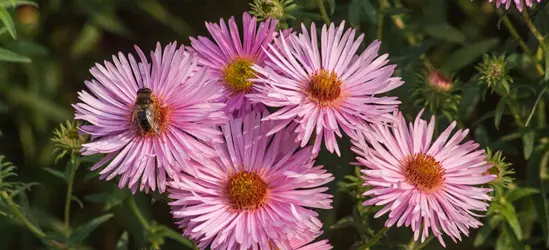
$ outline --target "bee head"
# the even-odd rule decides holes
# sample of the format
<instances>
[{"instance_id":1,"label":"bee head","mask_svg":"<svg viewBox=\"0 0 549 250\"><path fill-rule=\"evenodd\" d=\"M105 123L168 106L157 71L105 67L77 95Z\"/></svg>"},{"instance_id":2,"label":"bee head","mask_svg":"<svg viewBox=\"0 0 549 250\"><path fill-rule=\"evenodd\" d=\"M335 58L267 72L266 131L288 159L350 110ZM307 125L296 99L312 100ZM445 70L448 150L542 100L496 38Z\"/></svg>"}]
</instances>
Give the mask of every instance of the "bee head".
<instances>
[{"instance_id":1,"label":"bee head","mask_svg":"<svg viewBox=\"0 0 549 250\"><path fill-rule=\"evenodd\" d=\"M148 88L140 88L137 92L137 94L150 94L153 92Z\"/></svg>"}]
</instances>

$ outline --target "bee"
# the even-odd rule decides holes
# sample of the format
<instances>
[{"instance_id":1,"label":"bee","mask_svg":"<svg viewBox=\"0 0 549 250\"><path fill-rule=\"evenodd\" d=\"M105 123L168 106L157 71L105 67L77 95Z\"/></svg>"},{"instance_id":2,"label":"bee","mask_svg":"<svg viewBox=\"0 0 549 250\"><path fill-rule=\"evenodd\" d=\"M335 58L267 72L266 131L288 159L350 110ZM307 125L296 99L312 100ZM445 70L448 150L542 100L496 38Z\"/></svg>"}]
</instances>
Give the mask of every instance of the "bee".
<instances>
[{"instance_id":1,"label":"bee","mask_svg":"<svg viewBox=\"0 0 549 250\"><path fill-rule=\"evenodd\" d=\"M156 134L158 135L160 130L159 126L157 122L156 105L152 97L152 91L148 88L142 88L137 91L137 98L133 109L132 118L132 123L135 123L140 129L142 134L147 133L152 130Z\"/></svg>"}]
</instances>

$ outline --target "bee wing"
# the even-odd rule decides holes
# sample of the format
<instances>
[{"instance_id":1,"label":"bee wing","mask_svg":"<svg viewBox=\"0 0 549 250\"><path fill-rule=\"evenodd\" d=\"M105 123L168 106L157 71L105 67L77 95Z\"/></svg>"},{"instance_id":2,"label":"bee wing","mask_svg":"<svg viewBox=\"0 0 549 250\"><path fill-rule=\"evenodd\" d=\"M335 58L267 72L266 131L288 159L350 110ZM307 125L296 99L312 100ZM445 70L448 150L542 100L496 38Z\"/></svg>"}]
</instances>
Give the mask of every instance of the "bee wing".
<instances>
[{"instance_id":1,"label":"bee wing","mask_svg":"<svg viewBox=\"0 0 549 250\"><path fill-rule=\"evenodd\" d=\"M146 118L152 129L158 134L159 132L158 124L156 124L155 115L155 111L152 109L147 109L145 112Z\"/></svg>"}]
</instances>

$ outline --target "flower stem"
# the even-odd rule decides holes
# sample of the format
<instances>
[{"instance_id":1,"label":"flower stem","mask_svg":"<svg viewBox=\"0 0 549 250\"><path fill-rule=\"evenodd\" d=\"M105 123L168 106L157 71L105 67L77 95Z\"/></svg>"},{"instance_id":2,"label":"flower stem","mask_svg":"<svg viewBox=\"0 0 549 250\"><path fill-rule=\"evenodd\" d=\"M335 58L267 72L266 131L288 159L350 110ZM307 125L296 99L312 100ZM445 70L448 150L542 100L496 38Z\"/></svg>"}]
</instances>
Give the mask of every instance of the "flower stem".
<instances>
[{"instance_id":1,"label":"flower stem","mask_svg":"<svg viewBox=\"0 0 549 250\"><path fill-rule=\"evenodd\" d=\"M538 41L539 42L539 46L545 51L548 51L548 49L545 43L545 39L543 35L538 31L531 19L526 9L522 11L522 16L528 27L534 36Z\"/></svg>"},{"instance_id":2,"label":"flower stem","mask_svg":"<svg viewBox=\"0 0 549 250\"><path fill-rule=\"evenodd\" d=\"M504 14L502 10L498 9L497 11L498 13L502 18L504 24L512 36L522 49L525 52L530 56L535 64L536 72L537 70L538 74L543 75L544 74L542 66L538 63L532 50L528 47L526 43L520 36L510 20L507 15Z\"/></svg>"},{"instance_id":3,"label":"flower stem","mask_svg":"<svg viewBox=\"0 0 549 250\"><path fill-rule=\"evenodd\" d=\"M45 237L45 233L39 228L30 222L23 214L15 203L13 202L12 197L9 196L7 192L3 191L1 194L3 201L4 199L15 217L16 218L22 222L28 229L38 237L41 238Z\"/></svg>"},{"instance_id":4,"label":"flower stem","mask_svg":"<svg viewBox=\"0 0 549 250\"><path fill-rule=\"evenodd\" d=\"M324 4L324 0L317 0L317 4L320 11L322 17L325 23L328 25L330 24L330 20L327 14Z\"/></svg>"},{"instance_id":5,"label":"flower stem","mask_svg":"<svg viewBox=\"0 0 549 250\"><path fill-rule=\"evenodd\" d=\"M133 197L130 197L128 201L130 208L138 219L142 225L145 229L145 230L149 231L150 227L150 225L143 215L140 210L137 206Z\"/></svg>"},{"instance_id":6,"label":"flower stem","mask_svg":"<svg viewBox=\"0 0 549 250\"><path fill-rule=\"evenodd\" d=\"M380 3L380 11L378 23L377 35L377 39L381 41L382 39L383 30L384 18L383 11L390 6L387 0L381 0Z\"/></svg>"},{"instance_id":7,"label":"flower stem","mask_svg":"<svg viewBox=\"0 0 549 250\"><path fill-rule=\"evenodd\" d=\"M70 234L70 208L72 200L72 195L75 175L77 170L79 166L79 159L76 153L72 153L71 156L71 160L70 173L68 178L66 199L65 204L64 219L65 235L68 237Z\"/></svg>"},{"instance_id":8,"label":"flower stem","mask_svg":"<svg viewBox=\"0 0 549 250\"><path fill-rule=\"evenodd\" d=\"M379 231L369 240L359 247L359 249L363 250L367 250L368 249L376 243L389 229L389 227L384 227Z\"/></svg>"}]
</instances>

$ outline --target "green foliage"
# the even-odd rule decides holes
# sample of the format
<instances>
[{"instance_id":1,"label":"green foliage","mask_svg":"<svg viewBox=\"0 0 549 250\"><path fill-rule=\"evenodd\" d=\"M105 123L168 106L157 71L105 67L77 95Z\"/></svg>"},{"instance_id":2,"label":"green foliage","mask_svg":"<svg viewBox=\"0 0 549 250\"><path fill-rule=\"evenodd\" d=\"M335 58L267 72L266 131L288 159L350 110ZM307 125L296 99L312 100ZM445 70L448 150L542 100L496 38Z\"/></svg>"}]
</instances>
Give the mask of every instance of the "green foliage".
<instances>
[{"instance_id":1,"label":"green foliage","mask_svg":"<svg viewBox=\"0 0 549 250\"><path fill-rule=\"evenodd\" d=\"M195 244L181 236L181 230L173 223L166 204L171 200L159 194L131 194L129 190L116 187L116 180L99 180L100 173L87 170L105 155L79 156L81 145L90 139L76 132L81 123L72 121L74 109L69 105L77 102L78 92L91 77L88 68L118 52L129 53L135 44L148 51L159 40L162 44L176 40L188 45L188 36L206 35L204 21L215 21L249 11L260 19L275 18L280 20L279 29L290 28L300 30L301 23L316 22L318 28L324 21L321 14L324 7L325 17L338 24L342 20L365 35L361 50L374 39L382 40L380 54L388 53L390 62L398 65L395 74L407 83L390 94L399 96L401 112L412 118L422 107L437 116L437 133L455 119L459 128L471 130L466 140L473 140L487 150L487 162L494 166L486 172L497 176L490 184L492 200L481 228L470 230L472 239L454 243L445 238L449 249L477 247L481 249L549 249L549 129L548 125L549 53L547 46L549 7L546 0L534 5L526 17L514 9L497 11L487 0L428 1L406 0L249 0L223 1L88 0L46 1L0 0L0 151L17 164L18 169L0 155L0 249L196 249ZM368 197L361 195L367 190L358 167L346 166L355 156L346 146L342 146L342 159L321 151L318 161L337 177L329 190L334 196L333 209L319 212L325 233L322 237L329 239L336 249L424 249L441 249L430 237L423 243L410 241L413 236L408 229L392 228L387 232L382 227L386 217L373 218L379 207L361 205ZM432 84L428 76L437 70L450 81L448 90ZM29 189L39 182L41 187Z\"/></svg>"}]
</instances>

